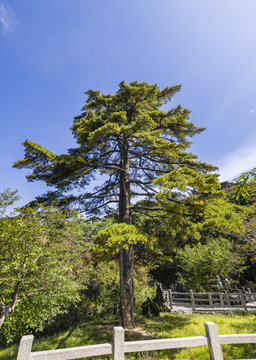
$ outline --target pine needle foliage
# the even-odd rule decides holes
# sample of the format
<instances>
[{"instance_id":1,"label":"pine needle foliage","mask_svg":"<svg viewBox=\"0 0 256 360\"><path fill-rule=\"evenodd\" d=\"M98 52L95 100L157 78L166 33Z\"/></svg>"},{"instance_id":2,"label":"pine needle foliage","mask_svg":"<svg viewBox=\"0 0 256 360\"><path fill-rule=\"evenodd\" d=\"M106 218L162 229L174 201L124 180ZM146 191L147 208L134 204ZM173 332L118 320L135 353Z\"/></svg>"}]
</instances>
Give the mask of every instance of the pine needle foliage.
<instances>
[{"instance_id":1,"label":"pine needle foliage","mask_svg":"<svg viewBox=\"0 0 256 360\"><path fill-rule=\"evenodd\" d=\"M200 237L197 224L201 224L204 219L205 201L221 197L217 176L209 173L216 168L199 161L196 156L187 151L194 135L201 133L205 129L197 127L189 121L190 111L180 106L169 107L172 97L180 90L182 86L173 86L160 89L157 85L135 82L128 84L122 81L117 92L113 94L102 94L98 91L90 90L86 92L87 98L81 114L75 118L71 130L77 142L77 147L69 149L66 154L57 155L28 140L24 142L25 158L16 162L13 167L31 169L30 173L27 177L29 181L43 180L46 184L55 189L37 198L37 201L47 204L54 202L61 207L74 206L90 215L99 215L113 211L118 213L118 222L131 225L140 214L150 218L170 216L170 230L185 237ZM133 243L128 241L120 248L121 324L130 327L134 326L133 313ZM104 181L93 189L89 186L98 177Z\"/></svg>"}]
</instances>

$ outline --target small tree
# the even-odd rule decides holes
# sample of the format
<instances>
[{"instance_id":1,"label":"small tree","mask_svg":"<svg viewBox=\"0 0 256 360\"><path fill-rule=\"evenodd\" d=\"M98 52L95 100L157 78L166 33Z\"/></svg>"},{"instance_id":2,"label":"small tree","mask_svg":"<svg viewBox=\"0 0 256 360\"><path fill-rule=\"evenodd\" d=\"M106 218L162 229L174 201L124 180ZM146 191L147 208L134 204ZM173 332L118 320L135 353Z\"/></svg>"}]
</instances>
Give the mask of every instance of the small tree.
<instances>
[{"instance_id":1,"label":"small tree","mask_svg":"<svg viewBox=\"0 0 256 360\"><path fill-rule=\"evenodd\" d=\"M211 290L211 284L210 280L217 277L217 275L225 279L230 276L235 277L243 270L243 260L234 250L232 243L225 239L209 239L206 244L203 245L199 243L193 246L186 245L185 248L177 251L177 258L180 270L179 271L179 281L188 289L192 289L196 291Z\"/></svg>"},{"instance_id":2,"label":"small tree","mask_svg":"<svg viewBox=\"0 0 256 360\"><path fill-rule=\"evenodd\" d=\"M236 200L238 200L242 197L243 198L249 197L252 185L254 185L256 181L256 168L254 168L246 172L241 173L235 180L236 184L235 193L236 191Z\"/></svg>"},{"instance_id":3,"label":"small tree","mask_svg":"<svg viewBox=\"0 0 256 360\"><path fill-rule=\"evenodd\" d=\"M17 190L13 191L12 191L8 188L1 193L0 194L0 217L3 216L6 211L7 208L15 203L15 201L19 200L20 199L18 195L17 194Z\"/></svg>"},{"instance_id":4,"label":"small tree","mask_svg":"<svg viewBox=\"0 0 256 360\"><path fill-rule=\"evenodd\" d=\"M63 311L65 306L78 301L78 291L81 287L78 278L78 268L74 270L74 262L79 262L76 258L72 225L64 213L53 209L42 209L38 212L30 207L26 207L17 212L15 216L4 216L0 220L0 328L9 342L16 336L23 334L28 328L42 329L45 322L52 320L54 316Z\"/></svg>"}]
</instances>

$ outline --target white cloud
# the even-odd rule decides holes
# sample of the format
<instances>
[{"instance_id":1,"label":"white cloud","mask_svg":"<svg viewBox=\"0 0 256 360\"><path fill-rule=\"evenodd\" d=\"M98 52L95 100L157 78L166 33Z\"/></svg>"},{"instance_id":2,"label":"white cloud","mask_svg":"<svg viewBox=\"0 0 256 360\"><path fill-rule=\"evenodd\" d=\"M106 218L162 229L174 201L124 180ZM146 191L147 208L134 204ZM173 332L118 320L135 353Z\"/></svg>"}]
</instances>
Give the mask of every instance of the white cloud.
<instances>
[{"instance_id":1,"label":"white cloud","mask_svg":"<svg viewBox=\"0 0 256 360\"><path fill-rule=\"evenodd\" d=\"M15 28L16 28L17 24L16 18L13 10L7 5L3 2L0 2L0 16L1 32L4 34L8 34L14 32Z\"/></svg>"},{"instance_id":2,"label":"white cloud","mask_svg":"<svg viewBox=\"0 0 256 360\"><path fill-rule=\"evenodd\" d=\"M249 112L254 113L255 111L253 109Z\"/></svg>"},{"instance_id":3,"label":"white cloud","mask_svg":"<svg viewBox=\"0 0 256 360\"><path fill-rule=\"evenodd\" d=\"M223 181L233 180L236 177L241 173L249 170L256 167L256 140L254 140L238 148L231 153L226 156L217 163L219 169L218 173L220 174L219 180L222 182Z\"/></svg>"}]
</instances>

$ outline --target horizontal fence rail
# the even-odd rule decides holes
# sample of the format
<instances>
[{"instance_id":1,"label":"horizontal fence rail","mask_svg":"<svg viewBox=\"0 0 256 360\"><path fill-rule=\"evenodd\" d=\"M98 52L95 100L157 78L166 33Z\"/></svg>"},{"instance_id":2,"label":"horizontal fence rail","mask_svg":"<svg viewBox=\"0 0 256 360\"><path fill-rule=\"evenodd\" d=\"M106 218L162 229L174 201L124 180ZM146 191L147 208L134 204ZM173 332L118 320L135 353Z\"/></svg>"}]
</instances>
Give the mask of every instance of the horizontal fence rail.
<instances>
[{"instance_id":1,"label":"horizontal fence rail","mask_svg":"<svg viewBox=\"0 0 256 360\"><path fill-rule=\"evenodd\" d=\"M86 357L97 356L111 354L113 353L113 345L111 344L98 344L100 345L95 345L79 347L75 347L71 348L54 350L34 352L30 354L30 360L64 360L81 358Z\"/></svg>"},{"instance_id":2,"label":"horizontal fence rail","mask_svg":"<svg viewBox=\"0 0 256 360\"><path fill-rule=\"evenodd\" d=\"M256 344L256 334L218 335L216 324L212 322L204 322L205 328L206 336L191 337L164 339L133 341L125 342L124 337L124 329L121 327L114 327L113 339L113 343L109 343L62 349L45 351L31 352L33 340L33 335L23 336L20 342L17 360L67 360L112 354L114 360L124 360L125 356L125 353L160 350L177 349L201 346L208 346L211 360L223 360L221 345L226 344L241 344L252 343Z\"/></svg>"},{"instance_id":3,"label":"horizontal fence rail","mask_svg":"<svg viewBox=\"0 0 256 360\"><path fill-rule=\"evenodd\" d=\"M212 311L219 311L220 309L227 310L231 310L235 308L240 308L246 311L256 311L256 293L246 292L241 292L243 291L229 293L225 292L200 292L196 293L191 290L188 292L174 292L170 290L163 290L163 295L165 302L166 306L172 311L173 311L174 306L186 307L191 308L192 311L197 311L210 309Z\"/></svg>"}]
</instances>

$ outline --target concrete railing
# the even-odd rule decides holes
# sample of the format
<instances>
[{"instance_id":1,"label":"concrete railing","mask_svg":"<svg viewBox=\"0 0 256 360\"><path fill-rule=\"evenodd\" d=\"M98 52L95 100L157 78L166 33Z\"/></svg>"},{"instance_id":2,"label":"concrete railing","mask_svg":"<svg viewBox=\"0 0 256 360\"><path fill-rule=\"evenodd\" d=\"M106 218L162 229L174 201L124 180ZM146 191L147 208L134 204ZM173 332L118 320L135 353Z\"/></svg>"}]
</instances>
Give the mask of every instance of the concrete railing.
<instances>
[{"instance_id":1,"label":"concrete railing","mask_svg":"<svg viewBox=\"0 0 256 360\"><path fill-rule=\"evenodd\" d=\"M170 290L164 290L163 293L167 307L172 311L175 306L189 307L193 311L200 310L204 310L211 309L211 311L220 311L221 307L223 309L232 310L232 308L241 308L248 312L247 310L256 311L256 305L248 305L248 303L256 301L256 294L247 292L245 293L240 290L240 291L236 293L216 292L206 292L196 293L191 290L188 292L174 292Z\"/></svg>"},{"instance_id":2,"label":"concrete railing","mask_svg":"<svg viewBox=\"0 0 256 360\"><path fill-rule=\"evenodd\" d=\"M221 345L224 344L235 344L256 343L256 334L222 335L218 335L217 328L214 322L206 322L205 325L206 336L177 338L135 341L124 342L124 329L121 327L114 327L113 343L107 343L103 344L86 346L35 352L31 352L33 340L33 335L23 336L20 343L17 360L68 360L87 357L112 354L114 360L124 360L125 353L162 350L187 348L189 347L208 346L211 360L223 360Z\"/></svg>"}]
</instances>

